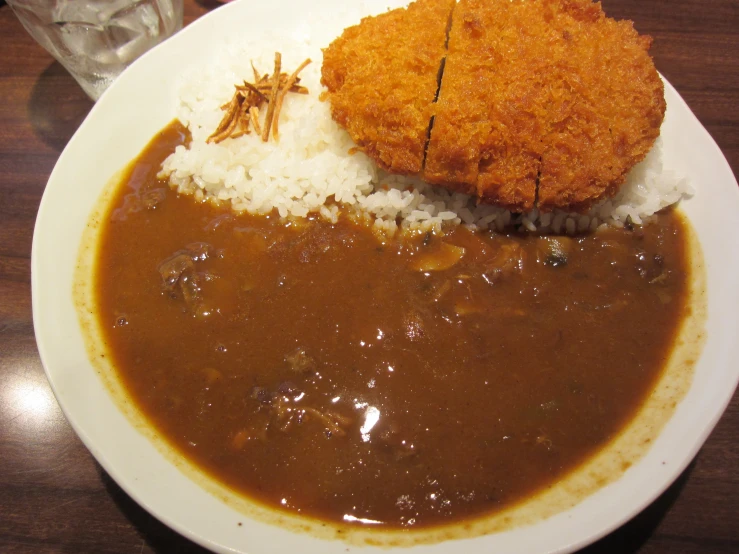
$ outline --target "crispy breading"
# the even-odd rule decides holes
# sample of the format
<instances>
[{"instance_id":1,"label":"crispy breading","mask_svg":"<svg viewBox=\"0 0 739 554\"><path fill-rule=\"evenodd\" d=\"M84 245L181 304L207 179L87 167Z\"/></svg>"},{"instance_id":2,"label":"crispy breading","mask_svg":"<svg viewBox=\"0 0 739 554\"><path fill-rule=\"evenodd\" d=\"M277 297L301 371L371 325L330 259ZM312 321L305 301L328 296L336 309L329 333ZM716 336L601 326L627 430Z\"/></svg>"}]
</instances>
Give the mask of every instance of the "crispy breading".
<instances>
[{"instance_id":1,"label":"crispy breading","mask_svg":"<svg viewBox=\"0 0 739 554\"><path fill-rule=\"evenodd\" d=\"M322 71L322 83L327 87L332 116L339 124L346 128L357 145L383 168L395 173L416 174L421 171L432 106L437 92L439 68L445 53L446 32L455 0L417 0L406 8L393 10L375 17L364 18L360 24L349 28L325 50Z\"/></svg>"}]
</instances>

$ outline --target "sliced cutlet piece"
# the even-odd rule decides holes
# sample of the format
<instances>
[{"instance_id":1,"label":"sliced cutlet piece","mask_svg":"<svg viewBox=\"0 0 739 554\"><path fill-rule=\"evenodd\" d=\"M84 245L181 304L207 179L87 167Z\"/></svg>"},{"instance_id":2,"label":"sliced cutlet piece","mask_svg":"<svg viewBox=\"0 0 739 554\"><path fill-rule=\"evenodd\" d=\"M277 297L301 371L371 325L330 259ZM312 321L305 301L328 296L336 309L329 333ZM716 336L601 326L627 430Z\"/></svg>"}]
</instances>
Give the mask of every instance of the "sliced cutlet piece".
<instances>
[{"instance_id":1,"label":"sliced cutlet piece","mask_svg":"<svg viewBox=\"0 0 739 554\"><path fill-rule=\"evenodd\" d=\"M615 194L630 169L645 157L659 134L665 111L663 84L648 53L652 38L638 35L630 21L616 21L605 16L600 5L589 0L539 0L543 8L532 14L533 24L538 28L556 29L558 34L548 37L550 67L545 84L550 90L550 111L547 132L543 138L544 145L538 194L538 206L543 212L558 208L582 212L601 199Z\"/></svg>"},{"instance_id":2,"label":"sliced cutlet piece","mask_svg":"<svg viewBox=\"0 0 739 554\"><path fill-rule=\"evenodd\" d=\"M434 109L434 115L422 178L428 182L468 194L475 195L482 142L489 132L490 124L487 112L487 91L492 87L495 76L495 60L486 56L488 36L487 24L477 14L484 2L480 0L461 0L455 8L449 35L448 50L438 99Z\"/></svg>"},{"instance_id":3,"label":"sliced cutlet piece","mask_svg":"<svg viewBox=\"0 0 739 554\"><path fill-rule=\"evenodd\" d=\"M322 70L322 83L327 87L332 117L348 131L355 143L383 169L400 174L417 174L421 172L432 109L438 87L438 75L445 52L448 24L455 0L417 0L406 8L393 10L375 17L364 18L360 24L349 28L325 49Z\"/></svg>"},{"instance_id":4,"label":"sliced cutlet piece","mask_svg":"<svg viewBox=\"0 0 739 554\"><path fill-rule=\"evenodd\" d=\"M536 78L525 69L531 64L525 57L536 49L537 38L522 31L526 22L522 3L497 0L460 0L455 10L449 40L449 49L429 144L423 177L429 182L477 196L481 201L498 205L516 211L530 210L534 206L541 145L537 132L540 128L539 93L535 84Z\"/></svg>"},{"instance_id":5,"label":"sliced cutlet piece","mask_svg":"<svg viewBox=\"0 0 739 554\"><path fill-rule=\"evenodd\" d=\"M518 212L528 211L534 208L542 148L542 136L546 129L549 106L549 90L544 86L543 77L548 72L549 60L546 35L556 32L552 29L531 27L532 12L542 9L540 3L534 0L521 1L498 0L488 1L476 0L474 14L486 28L485 47L479 49L493 64L495 77L486 93L486 112L491 124L489 133L482 142L479 172L475 192L482 202L494 204Z\"/></svg>"}]
</instances>

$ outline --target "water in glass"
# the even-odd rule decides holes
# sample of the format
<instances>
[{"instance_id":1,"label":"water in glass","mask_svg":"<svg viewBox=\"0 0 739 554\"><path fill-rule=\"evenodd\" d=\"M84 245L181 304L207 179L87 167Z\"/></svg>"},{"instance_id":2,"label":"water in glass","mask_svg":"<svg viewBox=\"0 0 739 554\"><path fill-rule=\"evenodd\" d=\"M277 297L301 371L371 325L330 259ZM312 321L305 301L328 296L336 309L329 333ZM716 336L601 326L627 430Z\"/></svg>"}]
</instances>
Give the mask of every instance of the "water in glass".
<instances>
[{"instance_id":1,"label":"water in glass","mask_svg":"<svg viewBox=\"0 0 739 554\"><path fill-rule=\"evenodd\" d=\"M181 28L183 17L182 0L7 0L30 34L60 62L75 78L90 97L96 100L120 73L139 56Z\"/></svg>"}]
</instances>

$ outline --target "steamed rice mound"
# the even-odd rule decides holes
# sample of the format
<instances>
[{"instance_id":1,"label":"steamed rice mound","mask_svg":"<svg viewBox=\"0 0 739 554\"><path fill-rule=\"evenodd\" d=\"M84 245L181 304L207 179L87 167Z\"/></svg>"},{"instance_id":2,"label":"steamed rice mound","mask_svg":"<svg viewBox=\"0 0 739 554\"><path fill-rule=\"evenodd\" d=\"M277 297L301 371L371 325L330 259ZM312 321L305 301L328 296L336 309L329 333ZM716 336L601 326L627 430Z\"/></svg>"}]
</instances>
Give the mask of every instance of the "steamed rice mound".
<instances>
[{"instance_id":1,"label":"steamed rice mound","mask_svg":"<svg viewBox=\"0 0 739 554\"><path fill-rule=\"evenodd\" d=\"M284 218L303 218L313 213L333 223L343 214L365 221L381 234L392 235L397 232L442 231L445 226L462 224L478 230L516 228L532 231L572 234L596 229L602 224L622 226L627 218L638 224L687 195L690 189L684 180L662 169L660 140L642 162L634 167L617 195L599 203L584 214L573 214L557 211L541 214L536 210L520 214L489 205L477 205L475 198L429 185L417 178L390 175L382 171L363 153L358 152L348 133L332 120L328 103L320 101L322 52L315 44L281 39L278 44L265 47L266 41L225 45L218 61L194 69L183 77L178 87L177 117L190 131L192 139L188 146L180 146L165 160L160 175L181 193L193 195L197 200L229 202L234 210L266 215L275 212ZM291 71L307 57L314 61L301 74L301 84L309 88L309 95L288 95L281 111L279 142L263 142L255 133L210 144L205 142L223 117L220 107L233 96L234 84L253 78L250 61L262 72L271 70L275 49L283 53L283 67Z\"/></svg>"}]
</instances>

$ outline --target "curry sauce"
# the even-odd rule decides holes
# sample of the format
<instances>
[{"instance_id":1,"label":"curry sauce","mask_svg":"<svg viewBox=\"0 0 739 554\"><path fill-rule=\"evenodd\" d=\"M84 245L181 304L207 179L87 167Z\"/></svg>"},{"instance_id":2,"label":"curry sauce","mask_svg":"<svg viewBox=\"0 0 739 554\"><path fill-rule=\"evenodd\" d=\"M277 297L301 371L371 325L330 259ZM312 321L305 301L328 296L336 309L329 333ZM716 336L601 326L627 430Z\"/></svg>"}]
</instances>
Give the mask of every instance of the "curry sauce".
<instances>
[{"instance_id":1,"label":"curry sauce","mask_svg":"<svg viewBox=\"0 0 739 554\"><path fill-rule=\"evenodd\" d=\"M278 217L234 214L229 207L195 202L192 197L179 196L155 176L163 159L187 138L184 129L175 123L164 130L135 161L120 186L103 227L96 272L98 312L108 350L124 385L155 428L185 456L237 492L267 505L329 521L399 527L424 527L480 516L502 509L563 477L609 441L628 423L661 374L686 308L688 269L683 223L676 212L661 213L652 224L576 237L473 233L460 226L440 236L429 234L384 240L346 216L334 224L315 219L286 222Z\"/></svg>"}]
</instances>

